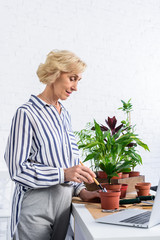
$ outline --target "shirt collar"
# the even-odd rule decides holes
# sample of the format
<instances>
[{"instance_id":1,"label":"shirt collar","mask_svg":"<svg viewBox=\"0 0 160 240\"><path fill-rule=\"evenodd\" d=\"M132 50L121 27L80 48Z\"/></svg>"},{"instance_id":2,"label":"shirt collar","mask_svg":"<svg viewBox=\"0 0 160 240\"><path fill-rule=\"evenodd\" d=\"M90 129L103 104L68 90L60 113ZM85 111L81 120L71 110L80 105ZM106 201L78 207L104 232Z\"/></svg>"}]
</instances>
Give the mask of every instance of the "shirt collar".
<instances>
[{"instance_id":1,"label":"shirt collar","mask_svg":"<svg viewBox=\"0 0 160 240\"><path fill-rule=\"evenodd\" d=\"M35 95L31 95L30 100L29 98L29 102L30 102L35 105L40 109L41 109L48 104L46 103L42 100L36 96Z\"/></svg>"},{"instance_id":2,"label":"shirt collar","mask_svg":"<svg viewBox=\"0 0 160 240\"><path fill-rule=\"evenodd\" d=\"M29 98L29 102L30 102L35 105L40 109L44 108L45 106L49 106L51 105L46 103L46 102L34 95L31 95L30 100ZM62 109L64 109L64 106L60 103Z\"/></svg>"}]
</instances>

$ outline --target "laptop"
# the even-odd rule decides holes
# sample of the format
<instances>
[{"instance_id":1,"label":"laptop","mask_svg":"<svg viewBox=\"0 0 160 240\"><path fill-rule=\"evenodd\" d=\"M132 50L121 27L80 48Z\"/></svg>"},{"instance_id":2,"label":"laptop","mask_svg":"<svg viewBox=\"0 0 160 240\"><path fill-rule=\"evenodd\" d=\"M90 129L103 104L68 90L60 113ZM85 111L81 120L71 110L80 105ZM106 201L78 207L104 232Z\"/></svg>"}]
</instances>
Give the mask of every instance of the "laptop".
<instances>
[{"instance_id":1,"label":"laptop","mask_svg":"<svg viewBox=\"0 0 160 240\"><path fill-rule=\"evenodd\" d=\"M159 182L156 194L153 205L152 210L136 209L126 209L120 212L114 213L111 215L106 216L96 219L96 222L100 223L111 224L119 225L124 226L129 226L141 228L150 228L160 223L160 179Z\"/></svg>"}]
</instances>

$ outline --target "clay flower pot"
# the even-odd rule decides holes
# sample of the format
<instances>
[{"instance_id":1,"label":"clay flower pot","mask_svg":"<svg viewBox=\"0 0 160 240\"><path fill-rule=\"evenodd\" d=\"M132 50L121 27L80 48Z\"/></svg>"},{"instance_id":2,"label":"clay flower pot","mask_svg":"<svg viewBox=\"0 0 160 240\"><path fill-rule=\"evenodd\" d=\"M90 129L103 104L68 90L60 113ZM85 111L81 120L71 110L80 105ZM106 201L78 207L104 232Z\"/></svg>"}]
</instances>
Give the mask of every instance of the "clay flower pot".
<instances>
[{"instance_id":1,"label":"clay flower pot","mask_svg":"<svg viewBox=\"0 0 160 240\"><path fill-rule=\"evenodd\" d=\"M122 184L116 183L116 184L102 183L100 184L108 190L113 191L120 191Z\"/></svg>"},{"instance_id":2,"label":"clay flower pot","mask_svg":"<svg viewBox=\"0 0 160 240\"><path fill-rule=\"evenodd\" d=\"M123 172L122 174L122 178L128 178L129 176L129 172Z\"/></svg>"},{"instance_id":3,"label":"clay flower pot","mask_svg":"<svg viewBox=\"0 0 160 240\"><path fill-rule=\"evenodd\" d=\"M107 178L107 174L103 171L98 171L97 173L97 177L101 179L106 179ZM118 179L122 178L122 172L116 174L118 174L118 176L115 176L111 178L113 179Z\"/></svg>"},{"instance_id":4,"label":"clay flower pot","mask_svg":"<svg viewBox=\"0 0 160 240\"><path fill-rule=\"evenodd\" d=\"M97 173L97 177L101 179L106 179L107 178L107 174L103 171L98 171Z\"/></svg>"},{"instance_id":5,"label":"clay flower pot","mask_svg":"<svg viewBox=\"0 0 160 240\"><path fill-rule=\"evenodd\" d=\"M120 195L120 191L110 191L106 192L100 192L101 204L101 208L104 209L110 210L113 209L118 209L119 207L119 201Z\"/></svg>"},{"instance_id":6,"label":"clay flower pot","mask_svg":"<svg viewBox=\"0 0 160 240\"><path fill-rule=\"evenodd\" d=\"M136 192L137 190L137 195L140 196L148 196L150 192L151 183L141 182L142 183L137 183L135 186Z\"/></svg>"},{"instance_id":7,"label":"clay flower pot","mask_svg":"<svg viewBox=\"0 0 160 240\"><path fill-rule=\"evenodd\" d=\"M128 189L128 184L122 184L121 189L120 188L121 193L120 197L121 199L126 197L127 187Z\"/></svg>"},{"instance_id":8,"label":"clay flower pot","mask_svg":"<svg viewBox=\"0 0 160 240\"><path fill-rule=\"evenodd\" d=\"M112 177L112 179L121 179L122 177L122 172L116 174L118 174L118 178L117 176Z\"/></svg>"},{"instance_id":9,"label":"clay flower pot","mask_svg":"<svg viewBox=\"0 0 160 240\"><path fill-rule=\"evenodd\" d=\"M140 172L138 171L132 171L130 172L129 173L129 177L136 177L140 175Z\"/></svg>"}]
</instances>

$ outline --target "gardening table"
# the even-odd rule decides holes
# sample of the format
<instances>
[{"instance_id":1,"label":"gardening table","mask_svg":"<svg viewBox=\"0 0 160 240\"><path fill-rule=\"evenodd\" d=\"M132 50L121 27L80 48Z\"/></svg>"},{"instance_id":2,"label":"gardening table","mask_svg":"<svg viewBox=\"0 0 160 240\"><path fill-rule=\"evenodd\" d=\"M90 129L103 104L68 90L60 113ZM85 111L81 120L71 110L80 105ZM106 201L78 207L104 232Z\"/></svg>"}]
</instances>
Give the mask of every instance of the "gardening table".
<instances>
[{"instance_id":1,"label":"gardening table","mask_svg":"<svg viewBox=\"0 0 160 240\"><path fill-rule=\"evenodd\" d=\"M72 215L74 219L74 240L147 240L160 240L160 224L153 227L149 229L145 229L132 227L120 226L116 225L104 224L95 222L95 219L106 215L109 213L104 213L101 211L101 207L100 203L86 203L77 198L75 198L74 200L73 198L72 209ZM152 195L155 192L151 192Z\"/></svg>"}]
</instances>

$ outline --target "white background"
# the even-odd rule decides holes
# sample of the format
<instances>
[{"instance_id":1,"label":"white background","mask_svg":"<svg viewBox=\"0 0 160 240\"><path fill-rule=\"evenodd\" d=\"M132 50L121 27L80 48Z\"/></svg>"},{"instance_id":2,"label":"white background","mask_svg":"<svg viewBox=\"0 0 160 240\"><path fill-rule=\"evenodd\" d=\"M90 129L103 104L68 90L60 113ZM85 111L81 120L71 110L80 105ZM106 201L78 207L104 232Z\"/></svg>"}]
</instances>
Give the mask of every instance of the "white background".
<instances>
[{"instance_id":1,"label":"white background","mask_svg":"<svg viewBox=\"0 0 160 240\"><path fill-rule=\"evenodd\" d=\"M31 94L38 94L43 90L44 85L40 83L36 75L36 71L39 64L45 60L47 53L54 49L66 49L74 52L86 62L88 66L79 85L79 91L73 94L64 104L71 114L73 129L78 130L85 127L86 123L95 119L100 123L104 123L104 119L115 115L119 122L125 118L124 114L120 111L116 109L121 106L121 99L128 101L131 97L134 111L132 113L132 124L136 124L136 131L141 139L150 147L150 153L140 149L143 160L143 166L135 168L146 176L146 181L151 181L153 185L156 185L160 176L160 129L159 125L160 119L160 6L160 0L64 0L0 0L0 62L1 66L0 77L0 169L5 169L6 167L3 156L12 118L16 108L27 101Z\"/></svg>"}]
</instances>

